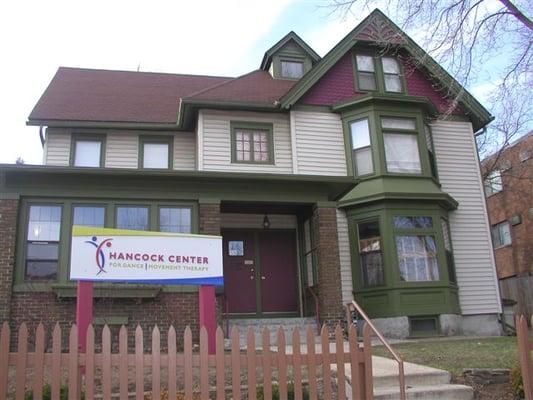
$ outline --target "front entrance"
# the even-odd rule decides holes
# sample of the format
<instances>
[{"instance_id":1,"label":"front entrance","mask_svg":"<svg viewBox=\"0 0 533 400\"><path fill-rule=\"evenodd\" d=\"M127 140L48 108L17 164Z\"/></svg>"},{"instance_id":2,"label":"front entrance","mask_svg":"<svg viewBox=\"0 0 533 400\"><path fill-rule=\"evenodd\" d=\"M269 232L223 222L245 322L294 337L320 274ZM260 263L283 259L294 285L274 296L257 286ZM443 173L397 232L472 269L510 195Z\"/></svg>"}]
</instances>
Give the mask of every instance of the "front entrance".
<instances>
[{"instance_id":1,"label":"front entrance","mask_svg":"<svg viewBox=\"0 0 533 400\"><path fill-rule=\"evenodd\" d=\"M294 230L225 230L222 234L223 238L225 295L227 300L228 313L236 315L262 316L282 314L293 315L298 314L298 295L296 253L296 235Z\"/></svg>"}]
</instances>

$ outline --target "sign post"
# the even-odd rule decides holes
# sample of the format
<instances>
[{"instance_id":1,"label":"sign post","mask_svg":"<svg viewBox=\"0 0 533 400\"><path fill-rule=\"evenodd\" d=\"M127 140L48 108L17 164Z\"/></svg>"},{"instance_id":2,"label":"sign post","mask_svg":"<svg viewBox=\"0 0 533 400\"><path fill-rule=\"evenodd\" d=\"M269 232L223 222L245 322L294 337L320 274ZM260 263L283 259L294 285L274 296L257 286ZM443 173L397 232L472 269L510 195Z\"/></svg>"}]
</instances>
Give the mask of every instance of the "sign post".
<instances>
[{"instance_id":1,"label":"sign post","mask_svg":"<svg viewBox=\"0 0 533 400\"><path fill-rule=\"evenodd\" d=\"M85 352L87 328L93 319L93 281L174 285L192 285L199 286L199 325L206 327L208 334L208 348L212 355L215 351L216 318L215 295L215 285L223 285L222 248L222 238L218 236L139 231L89 227L83 226L73 226L70 267L70 279L78 281L77 294L76 320L78 328L78 337L81 351Z\"/></svg>"}]
</instances>

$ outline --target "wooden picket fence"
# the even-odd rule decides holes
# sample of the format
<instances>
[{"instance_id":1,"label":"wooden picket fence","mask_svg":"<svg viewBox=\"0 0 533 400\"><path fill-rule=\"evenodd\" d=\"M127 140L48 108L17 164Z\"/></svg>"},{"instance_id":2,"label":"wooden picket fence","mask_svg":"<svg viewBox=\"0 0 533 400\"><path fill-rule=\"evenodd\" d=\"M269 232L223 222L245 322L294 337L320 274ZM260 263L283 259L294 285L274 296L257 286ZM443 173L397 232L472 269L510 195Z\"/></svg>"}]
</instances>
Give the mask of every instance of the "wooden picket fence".
<instances>
[{"instance_id":1,"label":"wooden picket fence","mask_svg":"<svg viewBox=\"0 0 533 400\"><path fill-rule=\"evenodd\" d=\"M530 337L530 333L528 329L526 317L522 316L516 316L516 327L519 355L524 388L524 392L526 400L533 400L533 359L531 353L533 350L533 337ZM531 325L533 329L533 316L531 319Z\"/></svg>"},{"instance_id":2,"label":"wooden picket fence","mask_svg":"<svg viewBox=\"0 0 533 400\"><path fill-rule=\"evenodd\" d=\"M324 327L321 332L319 349L317 352L315 331L309 326L305 331L307 342L302 352L299 328L292 331L292 353L287 353L285 335L281 327L276 331L277 344L271 348L270 331L266 328L262 331L260 348L256 348L255 335L252 329L248 329L245 348L240 347L239 333L236 327L230 332L230 350L225 350L223 330L219 327L216 332L216 353L209 355L206 329L201 328L199 348L193 347L192 333L189 327L184 330L182 352L177 351L176 330L171 326L167 335L167 353L160 352L161 336L157 326L152 330L151 353L144 353L142 328L138 326L135 331L135 346L133 354L128 351L128 331L124 326L119 330L118 353L111 352L111 330L105 325L102 331L101 344L95 345L95 330L89 325L85 354L78 351L77 326L70 327L68 351L61 349L61 330L58 324L53 328L51 351L47 351L45 332L42 323L36 328L32 352L28 352L28 329L24 323L19 326L17 352L10 352L10 329L6 322L2 327L0 339L0 399L12 398L22 400L31 389L34 399L42 400L44 385L51 385L51 399L60 399L61 385L68 385L68 399L79 399L83 391L86 400L96 396L105 399L117 398L154 399L176 399L180 393L185 399L232 398L238 400L242 398L255 399L260 385L265 399L272 399L273 390L279 392L279 399L287 399L289 387L294 391L294 399L302 399L305 390L311 399L346 399L346 364L351 365L352 399L373 399L372 381L371 332L368 324L363 327L363 344L359 343L354 325L348 329L348 349L344 350L345 334L339 325L334 330L335 351L331 351L328 330ZM332 371L332 365L336 365L336 371Z\"/></svg>"}]
</instances>

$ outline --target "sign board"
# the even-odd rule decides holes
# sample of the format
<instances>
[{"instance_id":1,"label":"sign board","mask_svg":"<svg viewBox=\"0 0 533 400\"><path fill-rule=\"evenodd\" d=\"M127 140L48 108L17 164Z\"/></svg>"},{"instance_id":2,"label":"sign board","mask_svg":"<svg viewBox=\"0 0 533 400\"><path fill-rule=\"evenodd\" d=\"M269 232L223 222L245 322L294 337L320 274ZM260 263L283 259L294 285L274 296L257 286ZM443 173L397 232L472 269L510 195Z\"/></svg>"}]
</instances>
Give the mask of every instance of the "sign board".
<instances>
[{"instance_id":1,"label":"sign board","mask_svg":"<svg viewBox=\"0 0 533 400\"><path fill-rule=\"evenodd\" d=\"M70 279L80 281L128 282L137 283L193 285L223 285L222 238L218 236L183 234L101 228L82 226L73 226L70 266Z\"/></svg>"}]
</instances>

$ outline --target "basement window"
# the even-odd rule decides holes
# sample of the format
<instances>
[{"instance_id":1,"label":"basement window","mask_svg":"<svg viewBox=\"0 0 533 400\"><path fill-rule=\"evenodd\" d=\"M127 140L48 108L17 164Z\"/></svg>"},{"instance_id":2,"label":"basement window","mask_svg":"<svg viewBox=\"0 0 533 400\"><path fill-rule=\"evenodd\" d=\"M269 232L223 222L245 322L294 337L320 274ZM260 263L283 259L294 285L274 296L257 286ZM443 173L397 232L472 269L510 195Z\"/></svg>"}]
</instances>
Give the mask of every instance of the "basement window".
<instances>
[{"instance_id":1,"label":"basement window","mask_svg":"<svg viewBox=\"0 0 533 400\"><path fill-rule=\"evenodd\" d=\"M439 331L438 322L438 318L435 316L428 317L409 317L410 332L410 336L433 336L437 335Z\"/></svg>"}]
</instances>

